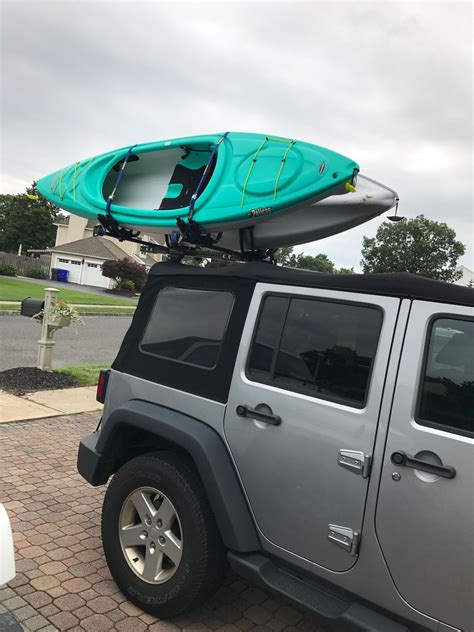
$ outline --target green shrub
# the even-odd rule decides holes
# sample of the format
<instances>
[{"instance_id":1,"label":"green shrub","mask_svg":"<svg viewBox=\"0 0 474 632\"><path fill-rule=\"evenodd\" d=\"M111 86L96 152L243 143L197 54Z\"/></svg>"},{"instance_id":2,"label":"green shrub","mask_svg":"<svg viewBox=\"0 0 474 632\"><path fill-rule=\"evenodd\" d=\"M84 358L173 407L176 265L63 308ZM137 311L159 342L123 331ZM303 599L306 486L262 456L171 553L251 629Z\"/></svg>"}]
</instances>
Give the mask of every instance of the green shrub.
<instances>
[{"instance_id":1,"label":"green shrub","mask_svg":"<svg viewBox=\"0 0 474 632\"><path fill-rule=\"evenodd\" d=\"M31 268L27 270L26 269L25 275L26 277L38 279L47 279L48 277L47 273L41 268Z\"/></svg>"},{"instance_id":2,"label":"green shrub","mask_svg":"<svg viewBox=\"0 0 474 632\"><path fill-rule=\"evenodd\" d=\"M126 280L122 281L121 287L123 290L127 290L133 292L135 289L135 285L134 281L130 280Z\"/></svg>"},{"instance_id":3,"label":"green shrub","mask_svg":"<svg viewBox=\"0 0 474 632\"><path fill-rule=\"evenodd\" d=\"M0 263L0 275L9 276L13 277L16 276L17 270L16 266L15 266L11 264L4 264Z\"/></svg>"},{"instance_id":4,"label":"green shrub","mask_svg":"<svg viewBox=\"0 0 474 632\"><path fill-rule=\"evenodd\" d=\"M111 278L115 280L117 290L122 290L124 281L132 281L134 285L134 290L141 291L147 279L147 273L144 266L126 257L120 260L106 260L102 265L102 275L107 278Z\"/></svg>"}]
</instances>

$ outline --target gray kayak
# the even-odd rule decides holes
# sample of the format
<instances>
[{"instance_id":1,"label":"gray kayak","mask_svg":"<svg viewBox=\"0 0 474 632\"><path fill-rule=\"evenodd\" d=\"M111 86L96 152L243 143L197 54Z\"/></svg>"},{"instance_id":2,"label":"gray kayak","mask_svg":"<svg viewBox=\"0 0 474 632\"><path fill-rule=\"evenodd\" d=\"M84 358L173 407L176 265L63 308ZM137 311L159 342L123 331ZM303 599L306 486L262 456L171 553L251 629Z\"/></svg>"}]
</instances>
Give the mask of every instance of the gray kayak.
<instances>
[{"instance_id":1,"label":"gray kayak","mask_svg":"<svg viewBox=\"0 0 474 632\"><path fill-rule=\"evenodd\" d=\"M359 225L393 208L398 200L398 194L392 189L370 178L359 174L355 192L329 196L323 199L317 197L291 207L275 215L268 214L253 218L251 226L238 223L228 226L219 241L219 246L235 250L249 250L272 249L284 246L296 245L318 240L340 233ZM142 230L161 243L164 230L155 230L148 227ZM219 227L207 226L206 230L210 232L217 231Z\"/></svg>"}]
</instances>

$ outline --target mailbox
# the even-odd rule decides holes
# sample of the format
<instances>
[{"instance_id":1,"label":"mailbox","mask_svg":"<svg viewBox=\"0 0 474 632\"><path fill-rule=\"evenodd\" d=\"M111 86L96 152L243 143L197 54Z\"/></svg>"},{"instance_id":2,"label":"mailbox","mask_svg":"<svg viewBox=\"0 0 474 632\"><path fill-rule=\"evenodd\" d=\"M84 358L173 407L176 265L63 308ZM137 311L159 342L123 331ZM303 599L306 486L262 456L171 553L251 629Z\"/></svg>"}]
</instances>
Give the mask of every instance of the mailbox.
<instances>
[{"instance_id":1,"label":"mailbox","mask_svg":"<svg viewBox=\"0 0 474 632\"><path fill-rule=\"evenodd\" d=\"M21 306L21 315L29 317L35 316L37 314L44 308L44 300L29 297L22 300Z\"/></svg>"}]
</instances>

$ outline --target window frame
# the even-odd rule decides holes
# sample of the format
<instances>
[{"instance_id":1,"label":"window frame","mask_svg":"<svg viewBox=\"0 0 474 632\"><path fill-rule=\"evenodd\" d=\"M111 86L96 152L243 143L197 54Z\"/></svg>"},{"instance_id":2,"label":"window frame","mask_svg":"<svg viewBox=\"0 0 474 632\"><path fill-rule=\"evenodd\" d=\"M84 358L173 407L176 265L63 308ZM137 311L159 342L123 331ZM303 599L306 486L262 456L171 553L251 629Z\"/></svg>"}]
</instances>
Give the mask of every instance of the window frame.
<instances>
[{"instance_id":1,"label":"window frame","mask_svg":"<svg viewBox=\"0 0 474 632\"><path fill-rule=\"evenodd\" d=\"M434 325L437 320L446 319L448 318L452 320L465 321L474 323L474 318L462 314L440 312L431 316L427 324L423 349L422 363L418 381L414 420L418 424L423 427L431 428L437 430L448 433L463 436L469 438L474 438L474 433L466 430L459 429L455 427L426 420L421 417L420 411L422 403L424 382L426 375L426 371L428 362L431 339Z\"/></svg>"},{"instance_id":2,"label":"window frame","mask_svg":"<svg viewBox=\"0 0 474 632\"><path fill-rule=\"evenodd\" d=\"M256 319L254 325L244 370L246 378L253 383L260 383L290 393L302 394L313 399L326 401L361 410L366 407L369 398L373 372L385 319L385 311L381 306L363 301L346 300L302 294L291 294L283 292L270 292L262 293ZM381 315L381 323L374 355L368 376L364 402L357 403L353 400L345 399L335 396L325 395L316 395L303 388L288 389L276 383L273 379L278 355L292 299L299 299L360 307L364 307L378 311ZM273 354L270 371L271 379L262 378L258 379L250 373L250 361L265 301L269 297L281 297L287 299L286 310L280 324L280 329L278 335L278 341Z\"/></svg>"},{"instance_id":3,"label":"window frame","mask_svg":"<svg viewBox=\"0 0 474 632\"><path fill-rule=\"evenodd\" d=\"M153 306L148 317L138 345L139 352L149 356L200 369L208 371L214 371L219 363L220 356L222 349L222 344L227 333L229 324L236 301L235 292L227 289L216 289L176 285L164 285L157 293ZM143 347L142 343L152 317L154 310L163 291L169 288L183 290L187 290L204 292L225 293L232 295L232 302L223 331L222 337L219 342L219 351L214 366L208 367L191 362L170 357L147 351Z\"/></svg>"}]
</instances>

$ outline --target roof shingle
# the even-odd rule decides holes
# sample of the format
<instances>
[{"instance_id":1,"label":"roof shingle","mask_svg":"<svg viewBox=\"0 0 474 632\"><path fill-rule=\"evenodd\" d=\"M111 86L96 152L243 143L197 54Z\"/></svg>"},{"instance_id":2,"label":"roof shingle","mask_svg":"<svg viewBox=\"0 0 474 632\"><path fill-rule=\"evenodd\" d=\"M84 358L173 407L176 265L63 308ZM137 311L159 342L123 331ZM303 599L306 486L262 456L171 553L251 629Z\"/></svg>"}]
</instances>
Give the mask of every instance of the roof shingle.
<instances>
[{"instance_id":1,"label":"roof shingle","mask_svg":"<svg viewBox=\"0 0 474 632\"><path fill-rule=\"evenodd\" d=\"M57 226L68 226L69 224L70 219L70 215L59 215L56 219L56 221L52 223ZM95 220L93 220L89 219L85 227L86 230L93 230L93 228L99 223Z\"/></svg>"},{"instance_id":2,"label":"roof shingle","mask_svg":"<svg viewBox=\"0 0 474 632\"><path fill-rule=\"evenodd\" d=\"M106 260L109 259L114 259L118 260L123 258L132 259L129 255L113 242L107 239L98 237L91 237L63 244L50 248L49 251L52 252L98 258Z\"/></svg>"}]
</instances>

